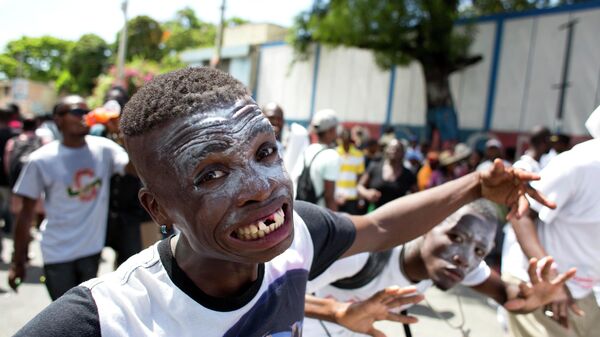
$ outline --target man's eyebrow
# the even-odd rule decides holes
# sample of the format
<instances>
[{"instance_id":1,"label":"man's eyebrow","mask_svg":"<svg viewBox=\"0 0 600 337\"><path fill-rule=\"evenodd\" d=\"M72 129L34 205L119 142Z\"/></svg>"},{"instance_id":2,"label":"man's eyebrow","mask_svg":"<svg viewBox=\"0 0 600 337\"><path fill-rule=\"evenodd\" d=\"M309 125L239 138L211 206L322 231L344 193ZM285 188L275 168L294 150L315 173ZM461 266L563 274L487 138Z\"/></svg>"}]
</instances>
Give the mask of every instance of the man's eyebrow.
<instances>
[{"instance_id":1,"label":"man's eyebrow","mask_svg":"<svg viewBox=\"0 0 600 337\"><path fill-rule=\"evenodd\" d=\"M270 123L260 123L254 125L250 133L250 138L253 138L262 133L269 133L273 132L273 129Z\"/></svg>"},{"instance_id":2,"label":"man's eyebrow","mask_svg":"<svg viewBox=\"0 0 600 337\"><path fill-rule=\"evenodd\" d=\"M212 154L216 152L223 152L231 147L227 142L220 141L216 142L210 143L202 147L202 148L199 152L192 155L195 159L204 159L211 154Z\"/></svg>"}]
</instances>

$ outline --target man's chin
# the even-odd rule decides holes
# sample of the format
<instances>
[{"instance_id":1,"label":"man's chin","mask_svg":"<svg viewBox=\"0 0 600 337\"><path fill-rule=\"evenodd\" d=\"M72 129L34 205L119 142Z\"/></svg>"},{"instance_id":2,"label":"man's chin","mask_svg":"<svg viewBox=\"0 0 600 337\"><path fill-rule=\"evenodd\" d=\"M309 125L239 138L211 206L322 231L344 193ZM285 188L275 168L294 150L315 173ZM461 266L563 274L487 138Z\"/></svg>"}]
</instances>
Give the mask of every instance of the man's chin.
<instances>
[{"instance_id":1,"label":"man's chin","mask_svg":"<svg viewBox=\"0 0 600 337\"><path fill-rule=\"evenodd\" d=\"M434 285L439 289L443 291L446 291L450 289L456 285L455 283L447 280L433 280Z\"/></svg>"}]
</instances>

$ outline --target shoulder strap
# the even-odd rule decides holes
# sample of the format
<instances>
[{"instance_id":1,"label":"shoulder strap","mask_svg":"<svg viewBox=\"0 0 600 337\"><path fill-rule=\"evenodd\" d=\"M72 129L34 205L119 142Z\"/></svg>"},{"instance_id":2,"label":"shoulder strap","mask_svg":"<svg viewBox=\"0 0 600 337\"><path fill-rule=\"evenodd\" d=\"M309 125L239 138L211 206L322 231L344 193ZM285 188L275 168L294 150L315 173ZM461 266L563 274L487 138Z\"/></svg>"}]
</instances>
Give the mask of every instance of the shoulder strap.
<instances>
[{"instance_id":1,"label":"shoulder strap","mask_svg":"<svg viewBox=\"0 0 600 337\"><path fill-rule=\"evenodd\" d=\"M357 289L366 285L381 273L391 256L393 249L381 252L373 252L369 254L369 257L363 268L353 276L339 280L331 284L333 286L340 289Z\"/></svg>"},{"instance_id":2,"label":"shoulder strap","mask_svg":"<svg viewBox=\"0 0 600 337\"><path fill-rule=\"evenodd\" d=\"M325 150L329 149L327 148L329 147L324 147L315 154L308 165L306 167L306 163L305 166L307 169L311 169L310 168L313 162L319 154Z\"/></svg>"}]
</instances>

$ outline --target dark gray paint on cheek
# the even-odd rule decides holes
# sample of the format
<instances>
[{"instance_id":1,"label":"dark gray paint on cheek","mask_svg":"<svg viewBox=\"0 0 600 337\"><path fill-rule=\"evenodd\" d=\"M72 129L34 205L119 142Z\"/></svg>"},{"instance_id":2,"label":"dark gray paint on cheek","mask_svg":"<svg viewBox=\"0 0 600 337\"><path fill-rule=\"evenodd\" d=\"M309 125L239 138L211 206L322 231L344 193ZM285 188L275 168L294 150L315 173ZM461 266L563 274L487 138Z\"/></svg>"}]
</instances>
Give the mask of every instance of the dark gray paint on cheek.
<instances>
[{"instance_id":1,"label":"dark gray paint on cheek","mask_svg":"<svg viewBox=\"0 0 600 337\"><path fill-rule=\"evenodd\" d=\"M461 256L468 264L467 270L470 271L474 269L483 259L483 257L478 256L475 251L476 245L481 245L485 249L486 253L490 251L493 243L495 232L495 224L490 223L477 216L471 215L467 215L462 217L452 229L454 231L464 233L463 236L467 235L465 239L462 243L452 243L444 253L443 251L443 258L452 261L452 258L456 255Z\"/></svg>"}]
</instances>

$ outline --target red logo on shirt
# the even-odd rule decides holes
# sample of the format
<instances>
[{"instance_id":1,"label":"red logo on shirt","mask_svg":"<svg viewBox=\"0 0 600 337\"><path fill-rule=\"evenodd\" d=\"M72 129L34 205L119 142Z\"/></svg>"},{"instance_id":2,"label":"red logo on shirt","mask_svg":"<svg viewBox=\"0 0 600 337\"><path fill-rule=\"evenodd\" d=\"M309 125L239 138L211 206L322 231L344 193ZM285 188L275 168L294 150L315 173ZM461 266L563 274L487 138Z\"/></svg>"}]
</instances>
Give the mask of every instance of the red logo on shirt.
<instances>
[{"instance_id":1,"label":"red logo on shirt","mask_svg":"<svg viewBox=\"0 0 600 337\"><path fill-rule=\"evenodd\" d=\"M67 192L70 197L78 197L80 201L87 202L95 199L98 193L98 190L102 183L101 178L96 178L92 169L87 168L85 169L81 169L76 172L74 178L74 183L68 187Z\"/></svg>"}]
</instances>

